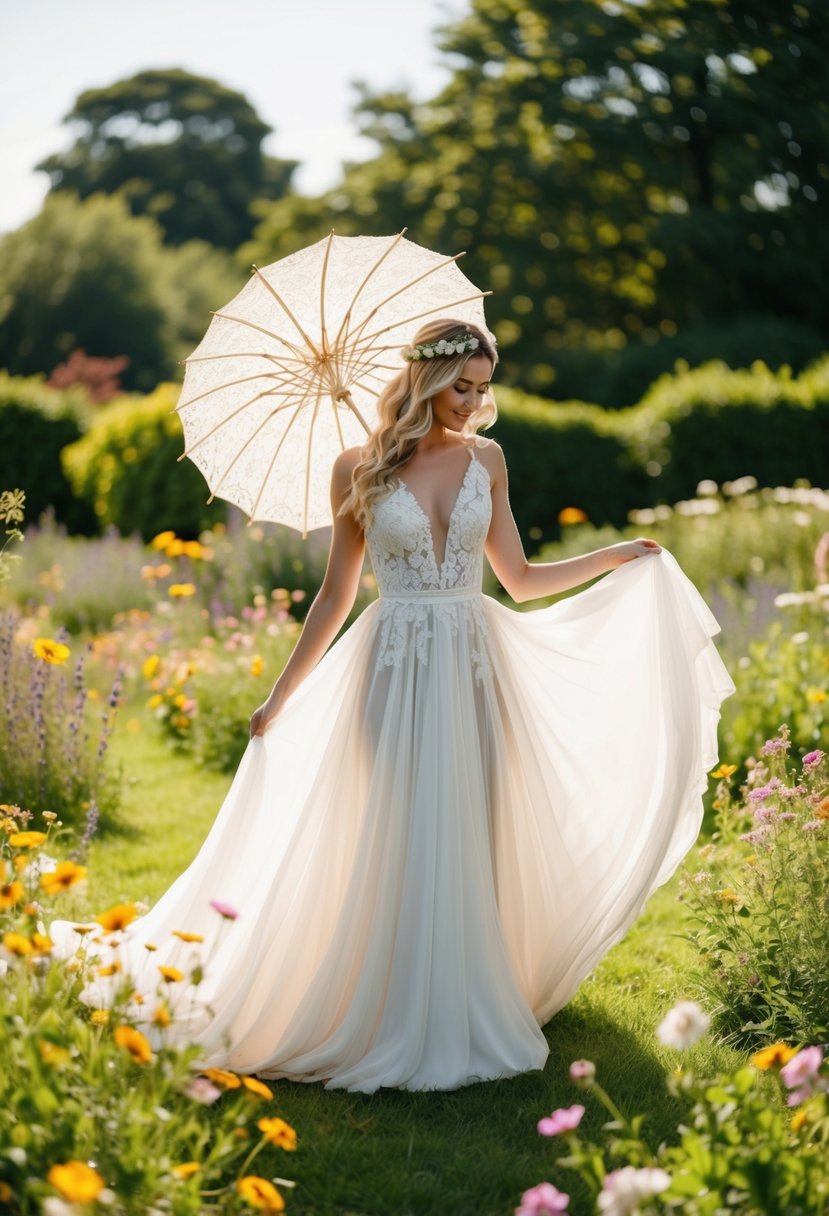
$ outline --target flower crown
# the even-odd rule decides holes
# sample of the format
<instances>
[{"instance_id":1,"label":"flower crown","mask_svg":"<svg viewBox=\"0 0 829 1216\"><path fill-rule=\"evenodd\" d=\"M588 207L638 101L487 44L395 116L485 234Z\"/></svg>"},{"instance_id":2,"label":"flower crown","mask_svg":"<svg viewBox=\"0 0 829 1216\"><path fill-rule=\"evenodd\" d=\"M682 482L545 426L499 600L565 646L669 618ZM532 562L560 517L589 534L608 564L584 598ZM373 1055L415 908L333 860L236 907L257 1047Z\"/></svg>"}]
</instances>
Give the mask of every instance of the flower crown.
<instances>
[{"instance_id":1,"label":"flower crown","mask_svg":"<svg viewBox=\"0 0 829 1216\"><path fill-rule=\"evenodd\" d=\"M433 358L437 356L449 356L476 351L480 345L479 339L470 333L464 333L448 339L441 339L436 342L427 342L405 347L402 352L402 356L405 361L410 362Z\"/></svg>"}]
</instances>

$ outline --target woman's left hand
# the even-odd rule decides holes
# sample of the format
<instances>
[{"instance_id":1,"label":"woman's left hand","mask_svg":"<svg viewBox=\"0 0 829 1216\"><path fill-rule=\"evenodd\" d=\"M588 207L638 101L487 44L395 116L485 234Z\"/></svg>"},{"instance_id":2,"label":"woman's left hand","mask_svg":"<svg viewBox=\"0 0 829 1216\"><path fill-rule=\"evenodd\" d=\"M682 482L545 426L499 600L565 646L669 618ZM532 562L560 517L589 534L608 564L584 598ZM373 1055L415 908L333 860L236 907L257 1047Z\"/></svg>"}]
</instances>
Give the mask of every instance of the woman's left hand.
<instances>
[{"instance_id":1,"label":"woman's left hand","mask_svg":"<svg viewBox=\"0 0 829 1216\"><path fill-rule=\"evenodd\" d=\"M623 542L610 546L608 551L613 557L616 566L640 557L661 552L662 548L656 541L648 538L637 538L632 541Z\"/></svg>"}]
</instances>

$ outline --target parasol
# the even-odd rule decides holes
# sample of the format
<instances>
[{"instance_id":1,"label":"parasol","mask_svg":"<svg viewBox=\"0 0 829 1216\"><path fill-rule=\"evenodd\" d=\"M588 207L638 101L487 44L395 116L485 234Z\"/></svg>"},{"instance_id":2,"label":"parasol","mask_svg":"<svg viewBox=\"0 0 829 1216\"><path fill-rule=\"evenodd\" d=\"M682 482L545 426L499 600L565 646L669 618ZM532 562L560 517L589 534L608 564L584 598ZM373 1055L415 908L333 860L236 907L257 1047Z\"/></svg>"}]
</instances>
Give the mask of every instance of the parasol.
<instances>
[{"instance_id":1,"label":"parasol","mask_svg":"<svg viewBox=\"0 0 829 1216\"><path fill-rule=\"evenodd\" d=\"M211 491L208 503L217 496L237 505L254 521L274 521L307 532L331 523L329 491L331 465L342 449L362 444L377 422L376 401L385 383L405 366L399 354L425 320L447 316L486 329L482 302L485 295L456 266L460 253L449 258L405 239L403 232L390 237L346 237L334 234L264 268L253 266L251 279L227 306L215 313L202 340L185 362L185 376L177 406L186 445L178 460L188 456L203 474Z\"/></svg>"}]
</instances>

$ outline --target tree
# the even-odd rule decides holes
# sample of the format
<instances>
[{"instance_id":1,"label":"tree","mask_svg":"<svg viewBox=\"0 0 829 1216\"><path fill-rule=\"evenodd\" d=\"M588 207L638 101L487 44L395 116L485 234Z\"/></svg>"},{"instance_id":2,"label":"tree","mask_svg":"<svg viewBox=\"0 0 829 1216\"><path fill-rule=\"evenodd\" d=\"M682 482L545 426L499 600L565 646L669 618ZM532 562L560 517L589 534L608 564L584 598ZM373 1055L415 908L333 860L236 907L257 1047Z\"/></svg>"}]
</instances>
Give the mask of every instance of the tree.
<instances>
[{"instance_id":1,"label":"tree","mask_svg":"<svg viewBox=\"0 0 829 1216\"><path fill-rule=\"evenodd\" d=\"M40 214L0 239L0 365L18 376L51 371L79 346L95 358L126 356L125 387L150 392L160 380L176 378L176 361L190 352L209 321L208 310L218 308L244 285L244 277L233 268L228 255L193 240L173 251L163 246L159 226L148 217L134 218L121 196L96 195L83 202L69 191L47 196Z\"/></svg>"},{"instance_id":2,"label":"tree","mask_svg":"<svg viewBox=\"0 0 829 1216\"><path fill-rule=\"evenodd\" d=\"M544 392L596 381L596 367L678 334L670 359L682 354L682 335L715 322L726 328L740 311L782 318L792 331L829 335L829 299L821 270L829 249L820 202L829 185L829 80L823 68L829 49L829 30L819 0L480 0L473 0L470 14L441 31L440 48L452 59L453 79L436 98L415 104L404 93L373 95L363 88L357 114L363 128L380 146L376 159L347 168L342 184L317 201L286 199L274 205L243 253L263 261L336 227L337 231L393 231L407 224L413 239L450 253L468 247L467 274L496 293L488 305L509 377Z\"/></svg>"},{"instance_id":3,"label":"tree","mask_svg":"<svg viewBox=\"0 0 829 1216\"><path fill-rule=\"evenodd\" d=\"M67 151L51 155L35 167L51 177L51 192L73 190L83 199L97 192L124 195L134 215L149 215L161 224L166 242L175 246L196 237L222 248L233 249L250 235L253 222L248 208L255 198L277 199L287 191L296 163L265 156L260 144L273 129L261 120L244 96L211 79L176 69L150 69L107 87L82 92L63 121L76 129L75 144Z\"/></svg>"}]
</instances>

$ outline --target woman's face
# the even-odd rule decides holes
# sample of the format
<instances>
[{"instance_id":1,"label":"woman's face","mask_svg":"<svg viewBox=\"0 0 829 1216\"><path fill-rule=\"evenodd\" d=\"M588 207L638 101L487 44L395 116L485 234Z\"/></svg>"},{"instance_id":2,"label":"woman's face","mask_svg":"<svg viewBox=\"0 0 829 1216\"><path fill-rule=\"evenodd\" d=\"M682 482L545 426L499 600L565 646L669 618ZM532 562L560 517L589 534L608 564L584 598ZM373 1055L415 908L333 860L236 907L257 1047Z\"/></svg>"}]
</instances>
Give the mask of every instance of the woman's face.
<instances>
[{"instance_id":1,"label":"woman's face","mask_svg":"<svg viewBox=\"0 0 829 1216\"><path fill-rule=\"evenodd\" d=\"M432 397L433 418L442 426L451 431L460 432L469 417L483 405L490 382L493 366L489 358L483 354L475 354L467 360L455 382Z\"/></svg>"}]
</instances>

